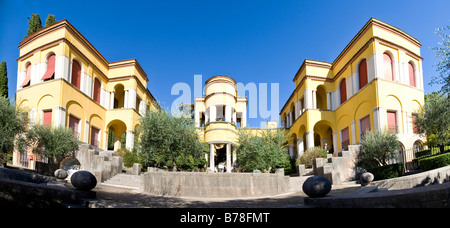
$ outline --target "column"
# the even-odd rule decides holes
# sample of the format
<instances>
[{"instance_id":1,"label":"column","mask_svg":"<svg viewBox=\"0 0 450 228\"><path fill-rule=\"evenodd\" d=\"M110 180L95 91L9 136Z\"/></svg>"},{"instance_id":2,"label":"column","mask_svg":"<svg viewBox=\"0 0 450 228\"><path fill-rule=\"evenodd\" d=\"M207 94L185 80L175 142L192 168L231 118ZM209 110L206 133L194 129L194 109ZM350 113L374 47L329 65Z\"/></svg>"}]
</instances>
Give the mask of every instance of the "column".
<instances>
[{"instance_id":1,"label":"column","mask_svg":"<svg viewBox=\"0 0 450 228\"><path fill-rule=\"evenodd\" d=\"M306 149L308 149L314 147L314 131L307 131L306 134Z\"/></svg>"},{"instance_id":2,"label":"column","mask_svg":"<svg viewBox=\"0 0 450 228\"><path fill-rule=\"evenodd\" d=\"M231 105L225 105L225 121L227 122L231 122L232 113L232 109Z\"/></svg>"},{"instance_id":3,"label":"column","mask_svg":"<svg viewBox=\"0 0 450 228\"><path fill-rule=\"evenodd\" d=\"M128 103L129 99L129 90L125 90L124 93L124 103L123 108L129 108L129 103L128 105L129 101Z\"/></svg>"},{"instance_id":4,"label":"column","mask_svg":"<svg viewBox=\"0 0 450 228\"><path fill-rule=\"evenodd\" d=\"M106 151L107 149L108 151L108 137L109 131L107 130L103 130L103 144L102 149Z\"/></svg>"},{"instance_id":5,"label":"column","mask_svg":"<svg viewBox=\"0 0 450 228\"><path fill-rule=\"evenodd\" d=\"M228 143L226 146L226 172L231 172L231 166L232 168L231 159L231 143Z\"/></svg>"},{"instance_id":6,"label":"column","mask_svg":"<svg viewBox=\"0 0 450 228\"><path fill-rule=\"evenodd\" d=\"M128 104L127 108L129 108L136 109L136 107L137 93L135 89L129 89L128 92Z\"/></svg>"},{"instance_id":7,"label":"column","mask_svg":"<svg viewBox=\"0 0 450 228\"><path fill-rule=\"evenodd\" d=\"M333 154L337 154L338 150L338 144L337 131L334 131L333 134Z\"/></svg>"},{"instance_id":8,"label":"column","mask_svg":"<svg viewBox=\"0 0 450 228\"><path fill-rule=\"evenodd\" d=\"M126 135L126 148L131 151L133 149L134 145L134 131L130 130L127 130Z\"/></svg>"},{"instance_id":9,"label":"column","mask_svg":"<svg viewBox=\"0 0 450 228\"><path fill-rule=\"evenodd\" d=\"M210 122L216 122L216 107L215 105L211 105L210 108Z\"/></svg>"},{"instance_id":10,"label":"column","mask_svg":"<svg viewBox=\"0 0 450 228\"><path fill-rule=\"evenodd\" d=\"M60 106L56 106L55 109L53 109L55 113L55 118L54 123L55 127L62 126L60 127L65 127L65 125L66 109L64 107Z\"/></svg>"},{"instance_id":11,"label":"column","mask_svg":"<svg viewBox=\"0 0 450 228\"><path fill-rule=\"evenodd\" d=\"M215 168L214 159L214 144L211 143L210 146L210 162L209 160L210 165L210 169L213 173L214 171L214 166Z\"/></svg>"},{"instance_id":12,"label":"column","mask_svg":"<svg viewBox=\"0 0 450 228\"><path fill-rule=\"evenodd\" d=\"M311 96L312 100L312 109L317 109L317 101L316 92L317 92L316 90L312 90L312 98Z\"/></svg>"},{"instance_id":13,"label":"column","mask_svg":"<svg viewBox=\"0 0 450 228\"><path fill-rule=\"evenodd\" d=\"M297 157L301 156L304 152L304 143L302 138L298 138L300 139L297 139Z\"/></svg>"},{"instance_id":14,"label":"column","mask_svg":"<svg viewBox=\"0 0 450 228\"><path fill-rule=\"evenodd\" d=\"M332 92L327 92L327 109L330 110L332 109L332 106L331 103L332 105L331 101L332 102L331 98L332 100L331 93Z\"/></svg>"},{"instance_id":15,"label":"column","mask_svg":"<svg viewBox=\"0 0 450 228\"><path fill-rule=\"evenodd\" d=\"M373 110L374 128L375 132L378 131L383 130L386 122L386 111L384 108L380 107L375 107Z\"/></svg>"},{"instance_id":16,"label":"column","mask_svg":"<svg viewBox=\"0 0 450 228\"><path fill-rule=\"evenodd\" d=\"M114 92L110 92L110 95L109 98L110 96L109 109L114 109L114 99L115 93Z\"/></svg>"},{"instance_id":17,"label":"column","mask_svg":"<svg viewBox=\"0 0 450 228\"><path fill-rule=\"evenodd\" d=\"M312 94L311 89L307 88L305 88L304 97L304 105L305 110L307 109L311 109L312 107Z\"/></svg>"}]
</instances>

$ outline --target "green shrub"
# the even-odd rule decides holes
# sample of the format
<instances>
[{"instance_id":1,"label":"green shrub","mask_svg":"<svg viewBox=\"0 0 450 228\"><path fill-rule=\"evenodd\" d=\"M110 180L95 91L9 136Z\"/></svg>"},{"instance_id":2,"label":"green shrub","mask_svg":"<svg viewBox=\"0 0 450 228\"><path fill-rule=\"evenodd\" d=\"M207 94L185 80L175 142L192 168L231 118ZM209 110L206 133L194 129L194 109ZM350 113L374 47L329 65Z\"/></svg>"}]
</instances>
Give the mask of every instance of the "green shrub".
<instances>
[{"instance_id":1,"label":"green shrub","mask_svg":"<svg viewBox=\"0 0 450 228\"><path fill-rule=\"evenodd\" d=\"M428 150L424 150L416 152L415 151L415 156L416 158L420 158L430 156L432 155L432 153L431 149L426 149Z\"/></svg>"},{"instance_id":2,"label":"green shrub","mask_svg":"<svg viewBox=\"0 0 450 228\"><path fill-rule=\"evenodd\" d=\"M373 174L374 176L374 181L379 180L388 179L398 177L402 175L403 165L403 163L395 163L397 164L386 165L369 169L367 171Z\"/></svg>"},{"instance_id":3,"label":"green shrub","mask_svg":"<svg viewBox=\"0 0 450 228\"><path fill-rule=\"evenodd\" d=\"M305 152L299 157L297 159L296 163L297 165L304 164L305 166L305 168L312 168L313 160L316 158L326 158L327 156L327 152L326 150L319 147L314 147L309 149Z\"/></svg>"},{"instance_id":4,"label":"green shrub","mask_svg":"<svg viewBox=\"0 0 450 228\"><path fill-rule=\"evenodd\" d=\"M444 153L446 154L442 154L430 157L419 159L419 165L423 172L424 171L425 171L442 167L449 165L450 165L450 153Z\"/></svg>"},{"instance_id":5,"label":"green shrub","mask_svg":"<svg viewBox=\"0 0 450 228\"><path fill-rule=\"evenodd\" d=\"M140 161L139 157L136 152L132 151L127 150L129 149L122 148L120 149L119 149L115 152L117 156L121 156L123 158L123 162L124 166L128 168L132 167L134 163L140 163Z\"/></svg>"}]
</instances>

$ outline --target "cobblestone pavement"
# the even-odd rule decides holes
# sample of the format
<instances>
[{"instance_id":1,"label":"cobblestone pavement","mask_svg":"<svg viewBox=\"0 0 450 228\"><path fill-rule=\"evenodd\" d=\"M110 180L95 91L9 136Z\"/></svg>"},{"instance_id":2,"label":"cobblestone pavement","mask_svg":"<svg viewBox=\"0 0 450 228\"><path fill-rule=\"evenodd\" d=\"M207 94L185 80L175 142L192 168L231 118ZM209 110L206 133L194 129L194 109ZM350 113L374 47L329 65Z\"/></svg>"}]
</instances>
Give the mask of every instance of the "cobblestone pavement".
<instances>
[{"instance_id":1,"label":"cobblestone pavement","mask_svg":"<svg viewBox=\"0 0 450 228\"><path fill-rule=\"evenodd\" d=\"M217 199L173 197L163 196L157 196L139 192L135 190L124 188L99 184L94 190L97 194L97 198L102 200L104 203L109 204L113 207L133 207L137 206L141 207L158 208L268 208L291 207L302 207L306 196L302 191L288 193L276 196L266 197L261 197L234 199ZM342 194L354 191L360 187L353 185L342 185L340 186L333 186L332 190L329 194L330 196Z\"/></svg>"}]
</instances>

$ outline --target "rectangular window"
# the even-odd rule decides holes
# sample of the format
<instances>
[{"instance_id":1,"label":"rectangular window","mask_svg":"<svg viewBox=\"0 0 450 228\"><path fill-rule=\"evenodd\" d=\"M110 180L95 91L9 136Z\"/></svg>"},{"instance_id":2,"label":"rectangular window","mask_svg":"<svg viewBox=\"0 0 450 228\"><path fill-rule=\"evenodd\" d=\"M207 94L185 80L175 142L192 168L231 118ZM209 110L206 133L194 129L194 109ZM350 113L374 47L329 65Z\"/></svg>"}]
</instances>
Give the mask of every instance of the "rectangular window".
<instances>
[{"instance_id":1,"label":"rectangular window","mask_svg":"<svg viewBox=\"0 0 450 228\"><path fill-rule=\"evenodd\" d=\"M390 131L393 133L397 133L397 125L396 112L394 111L387 111L387 115L388 129Z\"/></svg>"},{"instance_id":2,"label":"rectangular window","mask_svg":"<svg viewBox=\"0 0 450 228\"><path fill-rule=\"evenodd\" d=\"M43 125L51 125L52 119L52 110L44 110L43 113L43 122L42 120Z\"/></svg>"},{"instance_id":3,"label":"rectangular window","mask_svg":"<svg viewBox=\"0 0 450 228\"><path fill-rule=\"evenodd\" d=\"M73 132L75 137L79 140L80 138L79 127L80 119L77 118L71 115L69 115L69 127Z\"/></svg>"},{"instance_id":4,"label":"rectangular window","mask_svg":"<svg viewBox=\"0 0 450 228\"><path fill-rule=\"evenodd\" d=\"M348 149L349 141L349 131L348 127L342 130L341 131L341 146L342 150L346 150Z\"/></svg>"},{"instance_id":5,"label":"rectangular window","mask_svg":"<svg viewBox=\"0 0 450 228\"><path fill-rule=\"evenodd\" d=\"M360 141L362 140L364 135L367 130L371 131L370 124L370 115L367 115L367 116L361 119L360 120Z\"/></svg>"},{"instance_id":6,"label":"rectangular window","mask_svg":"<svg viewBox=\"0 0 450 228\"><path fill-rule=\"evenodd\" d=\"M99 134L100 130L92 126L91 129L91 145L96 146L94 147L99 147Z\"/></svg>"}]
</instances>

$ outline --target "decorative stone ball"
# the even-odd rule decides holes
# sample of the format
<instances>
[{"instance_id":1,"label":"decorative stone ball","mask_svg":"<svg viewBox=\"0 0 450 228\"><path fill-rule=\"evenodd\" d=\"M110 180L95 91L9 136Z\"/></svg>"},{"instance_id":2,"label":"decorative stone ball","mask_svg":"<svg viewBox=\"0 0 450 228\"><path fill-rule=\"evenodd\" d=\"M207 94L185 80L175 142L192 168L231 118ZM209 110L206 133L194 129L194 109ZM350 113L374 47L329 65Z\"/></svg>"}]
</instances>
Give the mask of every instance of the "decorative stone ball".
<instances>
[{"instance_id":1,"label":"decorative stone ball","mask_svg":"<svg viewBox=\"0 0 450 228\"><path fill-rule=\"evenodd\" d=\"M68 177L68 172L66 170L62 169L58 169L54 172L54 176L59 179L64 179Z\"/></svg>"},{"instance_id":2,"label":"decorative stone ball","mask_svg":"<svg viewBox=\"0 0 450 228\"><path fill-rule=\"evenodd\" d=\"M71 177L71 183L75 188L79 190L88 191L96 187L97 181L94 175L91 173L87 171L76 171Z\"/></svg>"},{"instance_id":3,"label":"decorative stone ball","mask_svg":"<svg viewBox=\"0 0 450 228\"><path fill-rule=\"evenodd\" d=\"M322 176L312 176L307 179L303 184L302 188L305 193L309 196L313 198L318 197L322 197L328 194L331 190L331 182L326 178Z\"/></svg>"},{"instance_id":4,"label":"decorative stone ball","mask_svg":"<svg viewBox=\"0 0 450 228\"><path fill-rule=\"evenodd\" d=\"M374 177L374 175L373 174L369 172L366 172L360 175L360 177L361 185L364 186L368 184L373 181Z\"/></svg>"}]
</instances>

